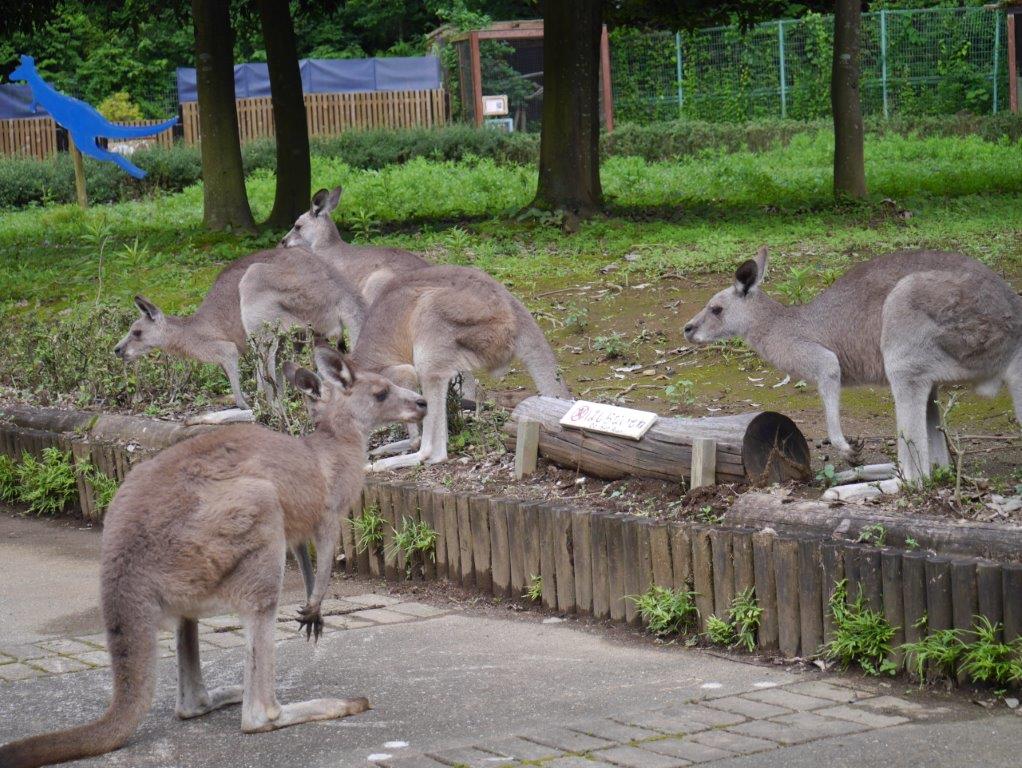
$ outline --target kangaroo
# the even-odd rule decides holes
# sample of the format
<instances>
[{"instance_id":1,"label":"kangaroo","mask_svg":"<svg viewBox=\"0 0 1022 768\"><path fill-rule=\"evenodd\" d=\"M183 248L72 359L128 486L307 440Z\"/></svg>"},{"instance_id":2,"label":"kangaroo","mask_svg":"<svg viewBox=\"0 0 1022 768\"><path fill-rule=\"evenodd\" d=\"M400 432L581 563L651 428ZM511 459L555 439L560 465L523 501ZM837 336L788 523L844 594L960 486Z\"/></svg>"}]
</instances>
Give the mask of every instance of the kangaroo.
<instances>
[{"instance_id":1,"label":"kangaroo","mask_svg":"<svg viewBox=\"0 0 1022 768\"><path fill-rule=\"evenodd\" d=\"M317 544L318 562L313 593L300 613L300 626L318 638L322 629L320 606L329 584L342 511L353 503L363 484L368 432L382 422L422 420L427 405L420 396L356 366L329 347L316 348L316 373L286 362L285 377L304 394L317 428L304 438L290 437L253 424L234 425L198 435L171 447L133 469L114 498L103 524L101 597L113 674L113 700L104 715L94 722L71 729L16 741L0 747L0 764L6 768L27 768L107 753L124 745L149 709L153 698L158 653L157 634L163 621L177 622L178 690L177 717L195 718L227 705L241 703L241 726L244 733L264 732L310 721L346 717L369 709L366 698L323 699L280 705L275 695L274 633L287 545L313 538ZM243 685L206 689L200 668L197 619L225 609L239 613L248 639Z\"/></svg>"},{"instance_id":2,"label":"kangaroo","mask_svg":"<svg viewBox=\"0 0 1022 768\"><path fill-rule=\"evenodd\" d=\"M941 428L937 394L941 384L972 383L981 395L995 396L1002 383L1010 388L1017 418L1022 422L1022 300L1005 281L980 262L961 254L936 251L899 251L855 266L807 305L783 306L760 290L767 268L767 249L761 247L755 259L746 261L737 269L733 286L718 292L684 328L686 339L699 344L734 337L743 338L762 358L791 375L815 381L823 403L829 439L848 461L855 463L860 448L847 442L840 427L839 407L841 386L889 383L895 400L899 467L904 480L914 482L929 475L931 466L949 464L950 456Z\"/></svg>"},{"instance_id":3,"label":"kangaroo","mask_svg":"<svg viewBox=\"0 0 1022 768\"><path fill-rule=\"evenodd\" d=\"M249 409L240 385L239 360L246 348L247 336L260 328L263 323L279 321L283 326L310 325L315 333L327 337L338 336L342 324L356 337L363 323L365 308L358 294L342 276L327 263L306 251L274 249L253 253L230 264L222 270L195 313L186 317L168 316L144 296L135 296L135 302L141 314L113 350L124 361L135 360L153 349L161 349L170 354L219 365L228 378L238 408ZM276 381L275 360L266 360L270 380ZM244 313L241 304L241 286L243 282L249 302ZM258 369L260 387L266 387L263 371Z\"/></svg>"},{"instance_id":4,"label":"kangaroo","mask_svg":"<svg viewBox=\"0 0 1022 768\"><path fill-rule=\"evenodd\" d=\"M500 377L516 357L524 363L542 395L566 398L571 396L558 373L556 358L544 335L526 308L505 287L481 270L457 266L434 266L395 277L374 302L352 356L358 367L377 372L407 386L417 381L428 404L419 451L376 461L370 469L377 470L441 462L447 459L446 395L449 382L458 372L484 370Z\"/></svg>"},{"instance_id":5,"label":"kangaroo","mask_svg":"<svg viewBox=\"0 0 1022 768\"><path fill-rule=\"evenodd\" d=\"M21 55L19 65L9 74L9 80L25 80L31 89L33 98L32 105L33 112L40 105L45 108L55 121L68 130L75 145L83 154L102 160L113 162L135 178L144 178L146 174L122 155L102 149L96 144L99 137L130 139L155 135L176 125L178 121L176 117L158 124L149 126L128 126L111 123L88 103L60 93L43 80L36 69L34 60L31 56Z\"/></svg>"}]
</instances>

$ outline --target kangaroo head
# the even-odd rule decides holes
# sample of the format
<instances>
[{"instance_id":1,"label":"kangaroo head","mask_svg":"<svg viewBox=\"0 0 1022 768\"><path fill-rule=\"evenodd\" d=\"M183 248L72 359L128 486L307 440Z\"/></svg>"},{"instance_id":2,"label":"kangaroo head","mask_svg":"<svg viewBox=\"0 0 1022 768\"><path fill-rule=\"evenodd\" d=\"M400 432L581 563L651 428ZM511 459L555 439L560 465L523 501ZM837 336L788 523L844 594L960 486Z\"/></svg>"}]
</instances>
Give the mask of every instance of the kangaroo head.
<instances>
[{"instance_id":1,"label":"kangaroo head","mask_svg":"<svg viewBox=\"0 0 1022 768\"><path fill-rule=\"evenodd\" d=\"M29 76L36 73L35 63L33 57L25 55L20 56L20 64L9 74L8 79L12 81L29 79Z\"/></svg>"},{"instance_id":2,"label":"kangaroo head","mask_svg":"<svg viewBox=\"0 0 1022 768\"><path fill-rule=\"evenodd\" d=\"M142 296L135 296L134 301L140 311L140 317L132 324L127 333L114 348L114 353L127 362L134 360L142 356L152 349L161 347L166 343L168 326L166 317L159 308Z\"/></svg>"},{"instance_id":3,"label":"kangaroo head","mask_svg":"<svg viewBox=\"0 0 1022 768\"><path fill-rule=\"evenodd\" d=\"M379 426L395 422L421 422L426 413L427 402L419 393L398 386L383 376L354 367L351 360L328 346L318 346L315 352L316 374L287 360L284 365L284 374L288 381L305 396L313 422L317 427L329 425L335 418L346 415L355 419L364 434Z\"/></svg>"},{"instance_id":4,"label":"kangaroo head","mask_svg":"<svg viewBox=\"0 0 1022 768\"><path fill-rule=\"evenodd\" d=\"M755 259L747 260L736 269L734 284L714 295L702 310L684 326L684 335L688 341L702 344L746 335L754 321L750 298L756 294L766 274L768 253L765 246L759 249Z\"/></svg>"},{"instance_id":5,"label":"kangaroo head","mask_svg":"<svg viewBox=\"0 0 1022 768\"><path fill-rule=\"evenodd\" d=\"M300 215L292 228L280 242L283 247L303 246L314 249L341 239L336 226L331 217L331 212L337 207L341 194L341 187L336 187L332 190L320 189L312 198L310 210Z\"/></svg>"}]
</instances>

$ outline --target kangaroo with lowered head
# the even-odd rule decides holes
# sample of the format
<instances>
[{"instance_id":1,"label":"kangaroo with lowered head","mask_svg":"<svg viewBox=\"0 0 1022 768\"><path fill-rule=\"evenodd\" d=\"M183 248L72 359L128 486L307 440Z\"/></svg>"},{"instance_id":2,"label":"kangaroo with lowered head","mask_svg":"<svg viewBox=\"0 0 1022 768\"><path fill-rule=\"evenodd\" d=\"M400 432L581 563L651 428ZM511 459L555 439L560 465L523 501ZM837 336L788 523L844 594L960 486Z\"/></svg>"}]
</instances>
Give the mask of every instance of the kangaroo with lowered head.
<instances>
[{"instance_id":1,"label":"kangaroo with lowered head","mask_svg":"<svg viewBox=\"0 0 1022 768\"><path fill-rule=\"evenodd\" d=\"M916 481L929 475L931 467L951 462L945 437L941 429L938 389L942 384L973 383L980 394L993 397L1004 383L1011 393L1017 418L1022 422L1022 299L1004 280L983 264L962 254L936 251L899 251L856 265L807 305L783 306L760 289L767 270L767 248L737 268L734 285L717 293L683 329L687 340L701 344L734 337L743 338L763 359L791 375L815 381L823 403L829 439L847 460L855 462L858 452L842 434L839 413L841 387L889 383L895 401L899 468L905 480Z\"/></svg>"},{"instance_id":2,"label":"kangaroo with lowered head","mask_svg":"<svg viewBox=\"0 0 1022 768\"><path fill-rule=\"evenodd\" d=\"M177 716L190 719L241 702L241 728L246 733L269 731L296 724L357 714L369 708L365 698L321 699L281 705L275 695L274 631L287 546L314 539L319 554L314 589L300 615L301 625L318 637L323 626L319 608L328 587L343 510L351 506L363 485L368 432L383 422L421 420L427 409L421 396L356 366L329 347L316 347L316 373L286 362L285 377L305 395L316 430L298 439L252 424L231 425L184 440L134 468L116 495L105 518L102 548L101 599L113 674L113 700L104 715L90 724L0 745L0 764L6 768L26 768L103 754L124 745L152 705L158 654L157 634L166 621L177 625L178 687ZM206 689L200 667L197 619L228 610L238 613L248 638L243 685Z\"/></svg>"},{"instance_id":3,"label":"kangaroo with lowered head","mask_svg":"<svg viewBox=\"0 0 1022 768\"><path fill-rule=\"evenodd\" d=\"M566 398L571 397L559 374L555 354L527 308L501 284L479 269L456 266L434 266L394 277L373 304L352 356L358 367L372 370L409 387L417 381L429 406L418 451L377 461L370 467L375 470L442 462L447 458L447 431L446 398L449 381L460 371L485 371L501 377L516 358L525 365L541 395Z\"/></svg>"},{"instance_id":4,"label":"kangaroo with lowered head","mask_svg":"<svg viewBox=\"0 0 1022 768\"><path fill-rule=\"evenodd\" d=\"M283 328L307 325L319 336L336 337L344 326L356 338L364 319L365 307L358 293L329 263L306 250L273 249L256 252L233 262L222 270L195 313L181 318L167 315L148 299L137 295L134 300L141 314L114 349L115 354L129 362L154 349L220 366L228 378L238 408L248 408L240 383L239 361L246 348L247 336L259 330L263 323L280 323ZM277 382L275 363L271 354L266 362L269 378ZM241 298L243 286L247 300L247 310L243 312ZM260 386L266 389L262 368L258 372Z\"/></svg>"}]
</instances>

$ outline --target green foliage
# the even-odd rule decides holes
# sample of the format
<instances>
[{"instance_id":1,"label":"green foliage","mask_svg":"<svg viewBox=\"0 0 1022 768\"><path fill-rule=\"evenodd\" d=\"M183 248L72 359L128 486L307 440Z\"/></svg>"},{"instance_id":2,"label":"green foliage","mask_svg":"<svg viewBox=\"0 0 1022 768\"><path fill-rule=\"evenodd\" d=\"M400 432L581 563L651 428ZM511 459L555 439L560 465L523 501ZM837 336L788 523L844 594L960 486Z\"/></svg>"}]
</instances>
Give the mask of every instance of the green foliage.
<instances>
[{"instance_id":1,"label":"green foliage","mask_svg":"<svg viewBox=\"0 0 1022 768\"><path fill-rule=\"evenodd\" d=\"M543 577L540 575L532 574L523 596L534 603L542 598L543 583Z\"/></svg>"},{"instance_id":2,"label":"green foliage","mask_svg":"<svg viewBox=\"0 0 1022 768\"><path fill-rule=\"evenodd\" d=\"M39 516L44 514L51 515L61 512L77 494L76 479L70 451L65 452L55 447L44 448L40 460L28 453L23 454L20 462L15 469L18 486L18 501L28 505L28 512Z\"/></svg>"},{"instance_id":3,"label":"green foliage","mask_svg":"<svg viewBox=\"0 0 1022 768\"><path fill-rule=\"evenodd\" d=\"M857 542L866 543L878 547L883 547L885 543L887 532L886 528L882 523L878 523L862 527Z\"/></svg>"},{"instance_id":4,"label":"green foliage","mask_svg":"<svg viewBox=\"0 0 1022 768\"><path fill-rule=\"evenodd\" d=\"M675 403L693 404L695 402L694 391L694 383L688 379L677 379L666 387L664 391L665 395L670 402Z\"/></svg>"},{"instance_id":5,"label":"green foliage","mask_svg":"<svg viewBox=\"0 0 1022 768\"><path fill-rule=\"evenodd\" d=\"M83 473L84 477L91 484L94 494L95 509L101 514L106 511L120 486L116 479L110 477L93 464L89 463L84 466L80 465L77 470Z\"/></svg>"},{"instance_id":6,"label":"green foliage","mask_svg":"<svg viewBox=\"0 0 1022 768\"><path fill-rule=\"evenodd\" d=\"M17 501L18 495L18 487L17 464L11 457L4 454L0 454L0 501L12 502Z\"/></svg>"},{"instance_id":7,"label":"green foliage","mask_svg":"<svg viewBox=\"0 0 1022 768\"><path fill-rule=\"evenodd\" d=\"M803 304L813 297L809 284L809 277L815 273L814 265L793 265L788 268L788 273L786 279L776 283L775 288L790 304Z\"/></svg>"},{"instance_id":8,"label":"green foliage","mask_svg":"<svg viewBox=\"0 0 1022 768\"><path fill-rule=\"evenodd\" d=\"M826 488L833 486L836 482L836 476L837 472L833 464L826 463L823 467L815 476L816 481L820 483Z\"/></svg>"},{"instance_id":9,"label":"green foliage","mask_svg":"<svg viewBox=\"0 0 1022 768\"><path fill-rule=\"evenodd\" d=\"M566 309L564 317L564 327L568 330L575 333L583 333L588 329L589 323L589 311L588 307L578 304L571 304Z\"/></svg>"},{"instance_id":10,"label":"green foliage","mask_svg":"<svg viewBox=\"0 0 1022 768\"><path fill-rule=\"evenodd\" d=\"M975 682L990 683L1000 686L1022 683L1022 638L1016 638L1010 643L1005 643L998 638L1003 629L1003 625L991 623L985 616L976 616L972 632L975 639L967 645L961 657L960 670Z\"/></svg>"},{"instance_id":11,"label":"green foliage","mask_svg":"<svg viewBox=\"0 0 1022 768\"><path fill-rule=\"evenodd\" d=\"M750 653L755 649L756 634L763 612L755 597L754 587L750 587L734 596L728 610L727 618L721 618L714 615L707 618L707 636L713 644L731 647L742 647Z\"/></svg>"},{"instance_id":12,"label":"green foliage","mask_svg":"<svg viewBox=\"0 0 1022 768\"><path fill-rule=\"evenodd\" d=\"M131 101L129 94L123 91L118 91L110 95L97 105L96 109L105 117L112 122L127 122L144 119L139 107Z\"/></svg>"},{"instance_id":13,"label":"green foliage","mask_svg":"<svg viewBox=\"0 0 1022 768\"><path fill-rule=\"evenodd\" d=\"M352 524L356 540L356 551L360 553L368 551L373 552L377 551L382 544L384 520L378 506L375 504L363 510L361 515L352 519Z\"/></svg>"},{"instance_id":14,"label":"green foliage","mask_svg":"<svg viewBox=\"0 0 1022 768\"><path fill-rule=\"evenodd\" d=\"M892 653L891 642L896 631L882 614L867 607L862 592L851 603L847 602L847 582L843 580L836 583L829 602L829 608L834 624L834 638L820 649L827 658L837 660L844 669L854 663L869 675L895 674L897 668L888 658Z\"/></svg>"},{"instance_id":15,"label":"green foliage","mask_svg":"<svg viewBox=\"0 0 1022 768\"><path fill-rule=\"evenodd\" d=\"M706 626L706 634L709 640L714 644L724 646L730 646L733 642L735 638L735 630L731 623L714 615L707 617Z\"/></svg>"},{"instance_id":16,"label":"green foliage","mask_svg":"<svg viewBox=\"0 0 1022 768\"><path fill-rule=\"evenodd\" d=\"M675 590L652 584L643 595L626 597L635 604L643 622L651 633L659 637L673 635L689 630L699 615L695 605L696 593L691 591Z\"/></svg>"},{"instance_id":17,"label":"green foliage","mask_svg":"<svg viewBox=\"0 0 1022 768\"><path fill-rule=\"evenodd\" d=\"M630 341L621 332L615 331L607 335L603 335L595 337L592 342L593 349L603 353L604 358L610 360L622 357L630 351L631 347Z\"/></svg>"},{"instance_id":18,"label":"green foliage","mask_svg":"<svg viewBox=\"0 0 1022 768\"><path fill-rule=\"evenodd\" d=\"M394 529L394 537L391 546L393 552L402 552L409 561L408 569L411 568L411 558L417 554L427 557L432 561L435 557L435 549L438 533L424 521L416 521L408 517L404 517L400 529Z\"/></svg>"},{"instance_id":19,"label":"green foliage","mask_svg":"<svg viewBox=\"0 0 1022 768\"><path fill-rule=\"evenodd\" d=\"M899 649L906 654L908 668L917 676L921 684L932 676L954 678L959 662L966 650L966 645L963 639L964 631L956 629L950 629L927 631L927 621L925 614L915 626L923 631L923 636L919 641L903 644Z\"/></svg>"}]
</instances>

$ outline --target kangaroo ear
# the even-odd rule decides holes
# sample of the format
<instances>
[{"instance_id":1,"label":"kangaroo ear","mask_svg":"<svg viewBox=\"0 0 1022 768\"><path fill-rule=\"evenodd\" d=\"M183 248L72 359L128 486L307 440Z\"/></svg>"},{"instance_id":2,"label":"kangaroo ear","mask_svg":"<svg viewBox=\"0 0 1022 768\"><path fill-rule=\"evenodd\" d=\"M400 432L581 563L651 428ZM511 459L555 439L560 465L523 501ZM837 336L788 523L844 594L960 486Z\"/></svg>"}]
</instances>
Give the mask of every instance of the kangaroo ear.
<instances>
[{"instance_id":1,"label":"kangaroo ear","mask_svg":"<svg viewBox=\"0 0 1022 768\"><path fill-rule=\"evenodd\" d=\"M348 359L329 346L321 346L316 348L314 356L317 369L326 379L341 386L346 390L350 389L355 381L355 373Z\"/></svg>"},{"instance_id":2,"label":"kangaroo ear","mask_svg":"<svg viewBox=\"0 0 1022 768\"><path fill-rule=\"evenodd\" d=\"M318 216L323 210L329 196L329 191L324 188L320 188L313 196L311 202L310 212L313 217Z\"/></svg>"},{"instance_id":3,"label":"kangaroo ear","mask_svg":"<svg viewBox=\"0 0 1022 768\"><path fill-rule=\"evenodd\" d=\"M330 213L337 207L342 193L342 188L338 186L330 190L324 209L326 213Z\"/></svg>"},{"instance_id":4,"label":"kangaroo ear","mask_svg":"<svg viewBox=\"0 0 1022 768\"><path fill-rule=\"evenodd\" d=\"M746 296L752 288L758 284L759 280L758 268L756 262L752 260L747 260L740 265L736 271L734 289L739 296Z\"/></svg>"},{"instance_id":5,"label":"kangaroo ear","mask_svg":"<svg viewBox=\"0 0 1022 768\"><path fill-rule=\"evenodd\" d=\"M162 316L162 311L151 302L141 295L136 295L133 300L142 314L146 316L149 320L154 322Z\"/></svg>"},{"instance_id":6,"label":"kangaroo ear","mask_svg":"<svg viewBox=\"0 0 1022 768\"><path fill-rule=\"evenodd\" d=\"M319 376L305 368L298 366L291 361L286 361L283 366L283 372L286 379L296 389L312 399L321 399L321 380Z\"/></svg>"},{"instance_id":7,"label":"kangaroo ear","mask_svg":"<svg viewBox=\"0 0 1022 768\"><path fill-rule=\"evenodd\" d=\"M767 274L768 252L767 246L763 245L758 250L755 259L755 263L757 268L758 278L758 283L761 283L765 278Z\"/></svg>"}]
</instances>

